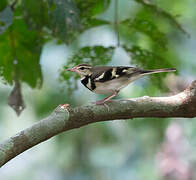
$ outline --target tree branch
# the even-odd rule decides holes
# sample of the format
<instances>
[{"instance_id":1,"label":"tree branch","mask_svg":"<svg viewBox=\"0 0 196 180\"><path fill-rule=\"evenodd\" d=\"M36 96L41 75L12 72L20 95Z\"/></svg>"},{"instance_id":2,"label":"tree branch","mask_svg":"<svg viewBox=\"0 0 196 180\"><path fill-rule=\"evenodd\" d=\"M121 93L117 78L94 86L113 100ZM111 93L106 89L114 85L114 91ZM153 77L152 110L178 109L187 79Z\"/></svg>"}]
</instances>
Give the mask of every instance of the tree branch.
<instances>
[{"instance_id":1,"label":"tree branch","mask_svg":"<svg viewBox=\"0 0 196 180\"><path fill-rule=\"evenodd\" d=\"M110 109L109 110L104 106L97 106L95 105L78 107L74 108L69 108L69 106L59 106L51 115L44 119L36 123L30 127L22 131L0 144L0 167L10 160L26 150L64 131L66 131L83 126L88 124L102 121L106 121L118 119L127 119L145 117L182 117L191 118L196 117L196 81L194 81L186 90L176 95L168 97L146 97L134 98L127 100L118 100L109 102L108 105Z\"/></svg>"}]
</instances>

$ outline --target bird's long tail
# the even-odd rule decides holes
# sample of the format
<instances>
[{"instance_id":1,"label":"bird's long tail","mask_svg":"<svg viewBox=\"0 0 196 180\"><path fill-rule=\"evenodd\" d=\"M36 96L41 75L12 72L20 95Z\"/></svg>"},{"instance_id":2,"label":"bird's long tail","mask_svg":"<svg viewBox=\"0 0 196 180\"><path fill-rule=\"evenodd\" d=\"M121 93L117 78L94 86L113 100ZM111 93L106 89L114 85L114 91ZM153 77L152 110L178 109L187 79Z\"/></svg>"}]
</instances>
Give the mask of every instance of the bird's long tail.
<instances>
[{"instance_id":1,"label":"bird's long tail","mask_svg":"<svg viewBox=\"0 0 196 180\"><path fill-rule=\"evenodd\" d=\"M140 73L143 75L151 74L165 72L174 72L177 70L174 68L163 68L165 69L161 69L149 70L144 70Z\"/></svg>"}]
</instances>

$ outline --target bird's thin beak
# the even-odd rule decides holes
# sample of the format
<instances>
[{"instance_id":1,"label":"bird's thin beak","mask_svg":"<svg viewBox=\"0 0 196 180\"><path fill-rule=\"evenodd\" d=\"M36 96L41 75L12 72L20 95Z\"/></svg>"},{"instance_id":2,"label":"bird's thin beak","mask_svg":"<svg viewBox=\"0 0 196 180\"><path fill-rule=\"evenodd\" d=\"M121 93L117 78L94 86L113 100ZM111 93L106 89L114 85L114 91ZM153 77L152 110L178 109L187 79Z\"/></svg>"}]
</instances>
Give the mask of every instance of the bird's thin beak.
<instances>
[{"instance_id":1,"label":"bird's thin beak","mask_svg":"<svg viewBox=\"0 0 196 180\"><path fill-rule=\"evenodd\" d=\"M70 71L75 72L75 68L71 68L69 69L65 69L66 71Z\"/></svg>"}]
</instances>

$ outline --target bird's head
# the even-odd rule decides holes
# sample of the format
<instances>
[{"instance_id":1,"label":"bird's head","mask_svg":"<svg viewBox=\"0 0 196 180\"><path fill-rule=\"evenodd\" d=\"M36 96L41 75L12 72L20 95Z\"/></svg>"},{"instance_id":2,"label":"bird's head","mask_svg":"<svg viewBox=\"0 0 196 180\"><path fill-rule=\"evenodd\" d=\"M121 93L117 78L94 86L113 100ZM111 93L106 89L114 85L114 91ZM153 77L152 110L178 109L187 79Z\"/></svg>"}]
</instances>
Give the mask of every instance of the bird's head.
<instances>
[{"instance_id":1,"label":"bird's head","mask_svg":"<svg viewBox=\"0 0 196 180\"><path fill-rule=\"evenodd\" d=\"M92 66L91 65L85 64L80 64L70 69L65 69L68 71L76 72L78 74L82 77L85 76L90 75L93 73L91 72Z\"/></svg>"}]
</instances>

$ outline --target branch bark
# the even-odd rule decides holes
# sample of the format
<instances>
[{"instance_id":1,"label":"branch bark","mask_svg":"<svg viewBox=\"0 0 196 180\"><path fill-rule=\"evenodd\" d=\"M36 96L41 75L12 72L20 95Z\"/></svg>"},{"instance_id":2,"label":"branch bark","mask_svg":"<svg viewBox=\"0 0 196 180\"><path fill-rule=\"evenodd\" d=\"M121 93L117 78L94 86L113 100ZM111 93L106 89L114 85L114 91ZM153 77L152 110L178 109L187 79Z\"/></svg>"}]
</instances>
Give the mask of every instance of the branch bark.
<instances>
[{"instance_id":1,"label":"branch bark","mask_svg":"<svg viewBox=\"0 0 196 180\"><path fill-rule=\"evenodd\" d=\"M11 137L2 143L0 145L0 167L2 166L10 160L26 150L56 135L62 132L66 131L83 126L88 124L102 121L106 121L118 119L128 119L144 117L160 117L164 118L169 117L182 117L191 118L196 117L196 81L194 81L187 89L180 93L176 95L168 97L146 97L134 98L127 100L119 100L108 102L109 110L104 106L98 106L94 105L71 108L68 106L59 106L51 115L28 128Z\"/></svg>"}]
</instances>

